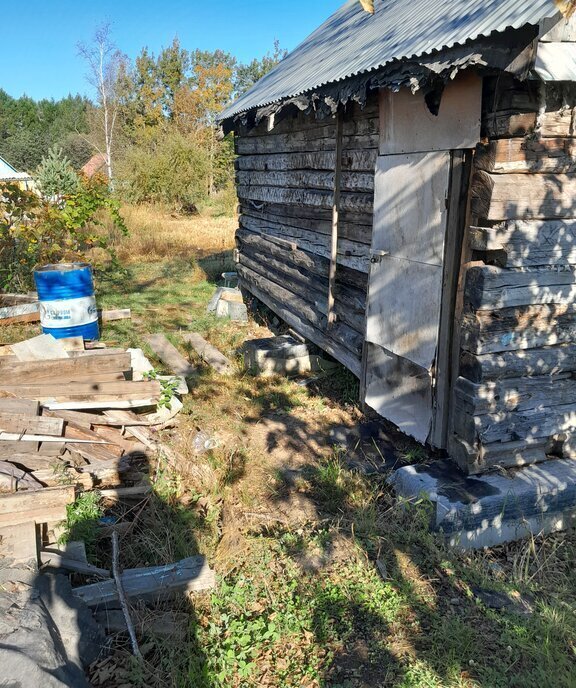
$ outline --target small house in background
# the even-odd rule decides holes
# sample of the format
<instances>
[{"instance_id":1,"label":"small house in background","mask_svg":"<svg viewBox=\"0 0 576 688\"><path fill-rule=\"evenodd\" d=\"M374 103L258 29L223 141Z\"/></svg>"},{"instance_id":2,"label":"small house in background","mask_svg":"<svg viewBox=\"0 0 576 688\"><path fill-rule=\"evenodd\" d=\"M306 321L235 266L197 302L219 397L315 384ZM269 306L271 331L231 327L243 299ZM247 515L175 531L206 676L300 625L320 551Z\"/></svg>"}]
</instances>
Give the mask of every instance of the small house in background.
<instances>
[{"instance_id":1,"label":"small house in background","mask_svg":"<svg viewBox=\"0 0 576 688\"><path fill-rule=\"evenodd\" d=\"M21 189L26 190L35 191L36 187L33 178L27 173L23 172L19 172L11 165L7 161L0 157L0 184L5 183L16 183Z\"/></svg>"},{"instance_id":2,"label":"small house in background","mask_svg":"<svg viewBox=\"0 0 576 688\"><path fill-rule=\"evenodd\" d=\"M576 458L576 21L564 19L553 0L413 0L376 0L374 16L363 11L358 0L350 0L275 68L220 116L224 131L235 131L237 187L241 210L237 239L240 285L262 301L294 329L330 353L359 378L362 401L410 435L446 452L468 473L545 461L551 457Z\"/></svg>"},{"instance_id":3,"label":"small house in background","mask_svg":"<svg viewBox=\"0 0 576 688\"><path fill-rule=\"evenodd\" d=\"M96 175L96 174L107 175L106 168L107 170L105 154L97 153L88 160L81 169L81 173L85 175L89 179Z\"/></svg>"}]
</instances>

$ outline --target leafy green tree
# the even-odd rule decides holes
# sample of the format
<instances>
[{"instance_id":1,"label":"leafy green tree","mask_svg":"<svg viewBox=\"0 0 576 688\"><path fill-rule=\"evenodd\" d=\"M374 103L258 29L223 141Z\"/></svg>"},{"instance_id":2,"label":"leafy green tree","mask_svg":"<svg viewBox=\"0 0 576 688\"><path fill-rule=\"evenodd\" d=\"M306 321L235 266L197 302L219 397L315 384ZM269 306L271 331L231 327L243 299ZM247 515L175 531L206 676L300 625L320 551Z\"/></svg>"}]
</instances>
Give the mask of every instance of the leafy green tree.
<instances>
[{"instance_id":1,"label":"leafy green tree","mask_svg":"<svg viewBox=\"0 0 576 688\"><path fill-rule=\"evenodd\" d=\"M69 160L64 154L62 148L54 146L42 160L36 172L36 181L43 197L47 199L56 198L60 199L64 196L72 194L78 190L79 184L79 178L72 166Z\"/></svg>"},{"instance_id":2,"label":"leafy green tree","mask_svg":"<svg viewBox=\"0 0 576 688\"><path fill-rule=\"evenodd\" d=\"M17 184L5 184L0 187L0 291L25 291L33 287L33 269L42 264L64 261L89 260L98 271L107 266L117 266L116 257L101 228L101 213L107 213L115 227L124 234L128 232L120 214L118 201L110 194L105 179L82 179L75 192L56 204L42 199L32 192L21 190Z\"/></svg>"},{"instance_id":3,"label":"leafy green tree","mask_svg":"<svg viewBox=\"0 0 576 688\"><path fill-rule=\"evenodd\" d=\"M248 90L258 81L275 67L287 54L287 50L281 48L277 38L274 42L273 50L260 59L253 59L250 63L239 65L236 71L234 83L234 91L236 96L242 95Z\"/></svg>"}]
</instances>

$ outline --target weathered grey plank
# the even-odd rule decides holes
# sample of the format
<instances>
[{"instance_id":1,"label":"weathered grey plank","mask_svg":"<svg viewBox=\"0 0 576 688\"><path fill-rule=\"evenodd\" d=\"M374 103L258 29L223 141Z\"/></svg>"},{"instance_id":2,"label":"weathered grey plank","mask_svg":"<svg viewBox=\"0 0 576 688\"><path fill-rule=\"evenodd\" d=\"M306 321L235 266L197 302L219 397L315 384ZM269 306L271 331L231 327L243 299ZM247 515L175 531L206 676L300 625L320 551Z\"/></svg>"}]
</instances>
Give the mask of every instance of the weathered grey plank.
<instances>
[{"instance_id":1,"label":"weathered grey plank","mask_svg":"<svg viewBox=\"0 0 576 688\"><path fill-rule=\"evenodd\" d=\"M326 191L286 188L279 187L238 185L237 189L238 197L243 200L248 200L260 202L299 205L305 205L327 209L331 207L332 199L332 194ZM342 194L341 202L343 209L362 212L371 212L373 205L373 195L369 193L355 193L347 192Z\"/></svg>"},{"instance_id":2,"label":"weathered grey plank","mask_svg":"<svg viewBox=\"0 0 576 688\"><path fill-rule=\"evenodd\" d=\"M334 185L334 172L311 170L271 171L240 171L236 173L236 184L248 186L250 185L269 186L288 188L330 190ZM372 193L374 189L374 174L360 172L343 172L341 177L342 185L342 190L356 192Z\"/></svg>"},{"instance_id":3,"label":"weathered grey plank","mask_svg":"<svg viewBox=\"0 0 576 688\"><path fill-rule=\"evenodd\" d=\"M144 569L127 569L121 574L122 586L128 598L151 598L155 600L167 599L175 595L188 593L212 588L215 584L215 576L203 556L195 556L172 564ZM74 595L91 607L110 604L118 601L118 592L114 579L78 587L73 590Z\"/></svg>"},{"instance_id":4,"label":"weathered grey plank","mask_svg":"<svg viewBox=\"0 0 576 688\"><path fill-rule=\"evenodd\" d=\"M466 352L462 352L460 363L460 374L474 382L482 382L488 380L502 378L511 378L525 376L538 376L553 375L576 370L576 344L566 344L564 345L477 355Z\"/></svg>"},{"instance_id":5,"label":"weathered grey plank","mask_svg":"<svg viewBox=\"0 0 576 688\"><path fill-rule=\"evenodd\" d=\"M480 170L474 174L472 186L472 214L478 218L494 221L512 219L551 219L576 217L576 175L572 173L568 174L490 174Z\"/></svg>"},{"instance_id":6,"label":"weathered grey plank","mask_svg":"<svg viewBox=\"0 0 576 688\"><path fill-rule=\"evenodd\" d=\"M208 342L198 333L182 333L182 339L193 348L203 361L207 363L218 373L224 375L229 375L234 372L234 368L230 360L217 349Z\"/></svg>"},{"instance_id":7,"label":"weathered grey plank","mask_svg":"<svg viewBox=\"0 0 576 688\"><path fill-rule=\"evenodd\" d=\"M306 135L280 134L257 138L236 138L236 152L240 155L246 155L291 152L312 152L334 150L334 136L322 136L327 132L320 127L316 136L313 132L306 132ZM344 135L343 140L343 154L346 155L351 150L378 149L378 133L363 135Z\"/></svg>"},{"instance_id":8,"label":"weathered grey plank","mask_svg":"<svg viewBox=\"0 0 576 688\"><path fill-rule=\"evenodd\" d=\"M536 304L573 304L576 298L576 272L571 266L560 269L549 266L519 269L506 269L493 266L473 266L466 273L466 299L472 309L489 310Z\"/></svg>"},{"instance_id":9,"label":"weathered grey plank","mask_svg":"<svg viewBox=\"0 0 576 688\"><path fill-rule=\"evenodd\" d=\"M576 265L576 221L572 220L525 221L519 220L511 220L492 227L472 227L469 233L472 250L498 252L494 260L506 267L525 267L543 265Z\"/></svg>"},{"instance_id":10,"label":"weathered grey plank","mask_svg":"<svg viewBox=\"0 0 576 688\"><path fill-rule=\"evenodd\" d=\"M157 333L155 334L147 335L144 339L162 362L173 374L188 377L196 373L196 369L191 363L185 359L171 342L162 334Z\"/></svg>"},{"instance_id":11,"label":"weathered grey plank","mask_svg":"<svg viewBox=\"0 0 576 688\"><path fill-rule=\"evenodd\" d=\"M284 227L243 215L241 219L241 227L271 237L276 237L292 243L298 249L321 256L329 260L330 254L329 236L306 230L301 230L296 228ZM367 245L354 242L344 239L340 239L338 246L337 263L359 272L367 273L369 269L369 249Z\"/></svg>"},{"instance_id":12,"label":"weathered grey plank","mask_svg":"<svg viewBox=\"0 0 576 688\"><path fill-rule=\"evenodd\" d=\"M476 354L490 353L522 349L531 349L576 341L576 307L572 305L552 305L523 306L498 310L480 310L475 313L467 313L462 322L462 348Z\"/></svg>"}]
</instances>

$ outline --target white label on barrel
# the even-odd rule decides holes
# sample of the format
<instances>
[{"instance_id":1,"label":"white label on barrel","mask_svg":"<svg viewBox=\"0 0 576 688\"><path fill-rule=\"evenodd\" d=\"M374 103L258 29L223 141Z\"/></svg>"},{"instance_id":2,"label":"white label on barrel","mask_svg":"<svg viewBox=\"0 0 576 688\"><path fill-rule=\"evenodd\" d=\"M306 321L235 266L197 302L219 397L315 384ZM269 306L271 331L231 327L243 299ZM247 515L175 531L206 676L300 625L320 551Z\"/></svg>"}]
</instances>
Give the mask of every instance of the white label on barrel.
<instances>
[{"instance_id":1,"label":"white label on barrel","mask_svg":"<svg viewBox=\"0 0 576 688\"><path fill-rule=\"evenodd\" d=\"M59 328L80 326L89 324L97 321L98 316L95 296L87 296L85 297L62 300L44 301L40 302L40 318L42 326L48 328Z\"/></svg>"}]
</instances>

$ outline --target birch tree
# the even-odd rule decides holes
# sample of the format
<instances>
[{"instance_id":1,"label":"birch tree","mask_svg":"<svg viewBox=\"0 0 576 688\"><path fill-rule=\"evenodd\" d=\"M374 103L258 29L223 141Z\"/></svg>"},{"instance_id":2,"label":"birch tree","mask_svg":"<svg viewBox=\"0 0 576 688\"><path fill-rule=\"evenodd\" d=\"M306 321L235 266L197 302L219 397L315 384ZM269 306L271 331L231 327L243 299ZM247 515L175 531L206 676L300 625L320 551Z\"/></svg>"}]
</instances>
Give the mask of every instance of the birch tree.
<instances>
[{"instance_id":1,"label":"birch tree","mask_svg":"<svg viewBox=\"0 0 576 688\"><path fill-rule=\"evenodd\" d=\"M96 92L99 111L101 142L91 141L94 148L104 156L107 173L111 187L113 187L113 155L115 139L120 113L125 103L129 76L128 71L128 58L120 51L116 47L111 39L110 24L105 24L97 29L90 44L78 44L79 54L85 59L88 68L87 79Z\"/></svg>"}]
</instances>

